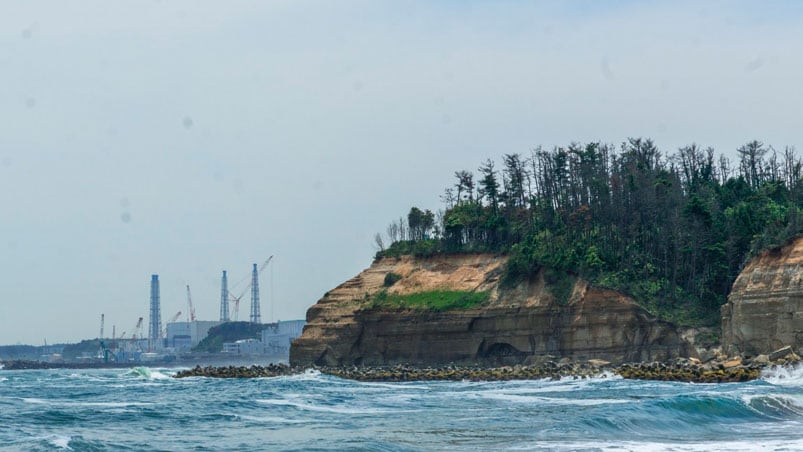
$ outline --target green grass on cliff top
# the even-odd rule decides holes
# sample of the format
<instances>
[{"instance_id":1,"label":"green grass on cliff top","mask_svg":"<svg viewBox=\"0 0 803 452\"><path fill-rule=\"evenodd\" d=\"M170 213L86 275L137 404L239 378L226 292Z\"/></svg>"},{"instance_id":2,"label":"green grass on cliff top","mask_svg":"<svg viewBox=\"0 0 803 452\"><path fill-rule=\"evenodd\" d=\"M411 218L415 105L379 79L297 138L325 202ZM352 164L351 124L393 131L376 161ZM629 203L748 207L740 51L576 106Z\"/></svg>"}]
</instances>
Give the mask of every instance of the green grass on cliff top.
<instances>
[{"instance_id":1,"label":"green grass on cliff top","mask_svg":"<svg viewBox=\"0 0 803 452\"><path fill-rule=\"evenodd\" d=\"M488 300L490 292L486 291L477 292L457 291L432 291L403 295L389 294L384 290L375 296L371 305L371 309L402 308L407 308L438 311L456 310L473 308L481 305Z\"/></svg>"}]
</instances>

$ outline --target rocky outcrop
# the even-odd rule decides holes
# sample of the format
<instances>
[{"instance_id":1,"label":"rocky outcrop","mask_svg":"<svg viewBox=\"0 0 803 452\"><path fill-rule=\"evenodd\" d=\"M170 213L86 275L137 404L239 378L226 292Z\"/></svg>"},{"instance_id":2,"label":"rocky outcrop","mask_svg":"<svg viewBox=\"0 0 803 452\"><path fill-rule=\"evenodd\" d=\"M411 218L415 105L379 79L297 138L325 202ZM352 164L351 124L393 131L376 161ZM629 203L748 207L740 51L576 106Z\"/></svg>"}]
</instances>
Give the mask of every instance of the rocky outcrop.
<instances>
[{"instance_id":1,"label":"rocky outcrop","mask_svg":"<svg viewBox=\"0 0 803 452\"><path fill-rule=\"evenodd\" d=\"M721 309L722 315L722 343L725 350L730 354L740 353L750 356L769 353L784 346L790 345L795 350L799 350L803 344L803 238L798 238L784 247L766 251L749 262L738 276L733 286L727 302Z\"/></svg>"},{"instance_id":2,"label":"rocky outcrop","mask_svg":"<svg viewBox=\"0 0 803 452\"><path fill-rule=\"evenodd\" d=\"M559 303L555 288L545 282L543 272L511 288L499 287L505 257L489 255L462 255L415 259L410 257L381 259L355 277L329 292L307 311L307 323L301 337L293 342L290 354L290 365L334 366L411 364L416 365L464 364L495 365L530 364L557 358L577 360L599 359L616 363L636 361L662 361L695 353L673 325L655 319L628 297L615 291L593 287L581 279L574 282L566 301ZM491 294L487 303L478 308L446 311L376 307L371 301L381 290L400 295L438 290L487 291ZM391 272L400 275L401 279L388 288L384 287L385 276Z\"/></svg>"}]
</instances>

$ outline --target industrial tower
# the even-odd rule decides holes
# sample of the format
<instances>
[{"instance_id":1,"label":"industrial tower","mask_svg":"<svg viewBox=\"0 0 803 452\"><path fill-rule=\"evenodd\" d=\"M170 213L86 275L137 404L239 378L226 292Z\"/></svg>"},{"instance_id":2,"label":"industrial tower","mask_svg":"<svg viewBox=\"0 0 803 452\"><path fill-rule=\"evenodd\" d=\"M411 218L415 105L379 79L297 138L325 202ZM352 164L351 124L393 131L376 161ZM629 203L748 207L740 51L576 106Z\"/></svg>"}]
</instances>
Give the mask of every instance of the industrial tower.
<instances>
[{"instance_id":1,"label":"industrial tower","mask_svg":"<svg viewBox=\"0 0 803 452\"><path fill-rule=\"evenodd\" d=\"M162 336L160 309L160 295L158 275L152 275L151 286L150 312L149 333L149 341L152 347L154 343L160 343Z\"/></svg>"},{"instance_id":2,"label":"industrial tower","mask_svg":"<svg viewBox=\"0 0 803 452\"><path fill-rule=\"evenodd\" d=\"M252 276L251 293L251 307L250 322L255 323L261 323L261 319L259 301L259 297L258 274L257 264L253 264Z\"/></svg>"},{"instance_id":3,"label":"industrial tower","mask_svg":"<svg viewBox=\"0 0 803 452\"><path fill-rule=\"evenodd\" d=\"M229 305L228 298L229 298L227 282L227 272L223 269L222 275L221 290L220 313L220 322L229 322Z\"/></svg>"}]
</instances>

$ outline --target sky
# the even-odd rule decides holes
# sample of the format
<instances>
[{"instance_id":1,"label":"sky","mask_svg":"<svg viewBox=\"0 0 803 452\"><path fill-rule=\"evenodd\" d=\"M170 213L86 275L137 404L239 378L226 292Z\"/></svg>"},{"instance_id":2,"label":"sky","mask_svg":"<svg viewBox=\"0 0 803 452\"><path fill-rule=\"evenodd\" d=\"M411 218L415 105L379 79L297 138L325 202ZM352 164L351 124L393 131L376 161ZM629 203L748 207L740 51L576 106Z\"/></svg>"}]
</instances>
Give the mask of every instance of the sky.
<instances>
[{"instance_id":1,"label":"sky","mask_svg":"<svg viewBox=\"0 0 803 452\"><path fill-rule=\"evenodd\" d=\"M733 156L737 147L755 138L773 146L803 145L799 110L803 102L803 5L796 2L476 1L92 1L71 2L6 0L0 20L0 344L70 342L99 336L100 316L105 313L107 337L113 327L130 335L140 315L147 321L151 274L160 275L163 321L187 309L185 285L189 284L199 319L218 319L221 269L229 272L230 285L249 277L251 265L275 257L260 277L262 321L299 319L327 291L369 266L376 250L372 237L414 206L436 210L455 170L475 170L485 159L578 142L619 143L629 137L650 137L666 153L693 142ZM240 308L240 319L248 318L247 294Z\"/></svg>"}]
</instances>

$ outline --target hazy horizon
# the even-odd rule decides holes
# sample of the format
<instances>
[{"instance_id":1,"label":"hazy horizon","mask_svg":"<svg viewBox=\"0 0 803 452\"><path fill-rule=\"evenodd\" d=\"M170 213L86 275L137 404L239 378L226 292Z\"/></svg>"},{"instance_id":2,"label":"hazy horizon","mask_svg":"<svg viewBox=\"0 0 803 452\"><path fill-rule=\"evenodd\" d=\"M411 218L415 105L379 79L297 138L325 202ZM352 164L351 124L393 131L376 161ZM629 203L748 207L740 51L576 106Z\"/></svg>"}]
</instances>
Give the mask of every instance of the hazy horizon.
<instances>
[{"instance_id":1,"label":"hazy horizon","mask_svg":"<svg viewBox=\"0 0 803 452\"><path fill-rule=\"evenodd\" d=\"M190 284L199 320L218 320L221 270L228 270L230 285L250 275L251 265L276 256L261 279L262 321L298 319L326 292L370 265L374 252L373 236L413 207L440 209L439 197L457 169L475 170L486 159L579 141L619 143L629 137L651 137L665 153L694 142L735 157L735 149L753 138L772 146L803 145L796 112L802 100L803 63L799 57L803 5L795 2L505 2L228 2L162 1L146 2L8 2L0 19L0 199L6 213L0 227L3 262L0 317L0 344L70 342L98 336L101 312L106 316L106 333L131 333L139 316L147 318L151 274L160 275L163 322L187 308L185 284ZM250 300L244 296L239 319L247 320Z\"/></svg>"}]
</instances>

